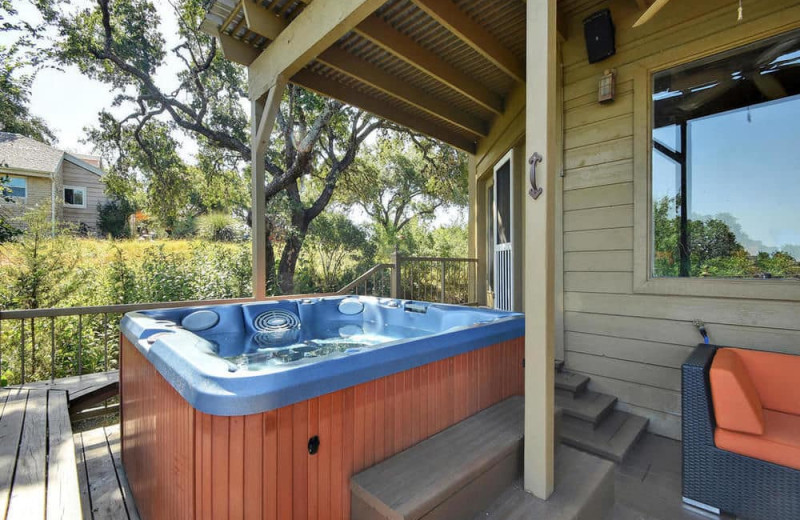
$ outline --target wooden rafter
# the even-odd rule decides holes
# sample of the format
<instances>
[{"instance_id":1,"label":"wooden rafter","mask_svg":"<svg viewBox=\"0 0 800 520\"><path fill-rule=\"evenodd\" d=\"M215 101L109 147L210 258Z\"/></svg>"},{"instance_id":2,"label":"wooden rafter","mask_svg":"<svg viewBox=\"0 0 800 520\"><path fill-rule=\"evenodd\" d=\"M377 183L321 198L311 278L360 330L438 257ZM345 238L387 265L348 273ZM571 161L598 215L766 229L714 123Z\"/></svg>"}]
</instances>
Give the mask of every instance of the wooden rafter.
<instances>
[{"instance_id":1,"label":"wooden rafter","mask_svg":"<svg viewBox=\"0 0 800 520\"><path fill-rule=\"evenodd\" d=\"M413 0L414 4L481 55L515 80L521 83L525 82L525 67L516 56L482 26L472 19L450 0Z\"/></svg>"},{"instance_id":2,"label":"wooden rafter","mask_svg":"<svg viewBox=\"0 0 800 520\"><path fill-rule=\"evenodd\" d=\"M397 30L378 16L372 15L355 27L354 31L383 49L470 99L484 108L498 115L503 112L504 104L501 97L443 60L437 55L421 46L410 37Z\"/></svg>"},{"instance_id":3,"label":"wooden rafter","mask_svg":"<svg viewBox=\"0 0 800 520\"><path fill-rule=\"evenodd\" d=\"M415 87L374 65L349 53L338 47L332 47L317 58L321 62L334 69L360 81L395 98L479 136L488 136L488 123L420 89Z\"/></svg>"},{"instance_id":4,"label":"wooden rafter","mask_svg":"<svg viewBox=\"0 0 800 520\"><path fill-rule=\"evenodd\" d=\"M288 26L288 22L284 19L275 15L269 10L256 3L251 0L242 0L241 4L244 12L244 16L249 30L258 34L270 40L275 40L280 33Z\"/></svg>"},{"instance_id":5,"label":"wooden rafter","mask_svg":"<svg viewBox=\"0 0 800 520\"><path fill-rule=\"evenodd\" d=\"M388 104L376 98L349 87L337 81L312 72L307 69L303 69L292 77L291 82L308 89L357 107L396 123L427 135L470 153L475 153L476 145L474 141L460 134L426 119L416 116L405 110Z\"/></svg>"},{"instance_id":6,"label":"wooden rafter","mask_svg":"<svg viewBox=\"0 0 800 520\"><path fill-rule=\"evenodd\" d=\"M282 74L291 77L371 14L383 4L384 0L338 0L334 2L313 2L307 6L277 37L271 44L266 47L249 67L249 87L251 100L259 98L274 85L277 77Z\"/></svg>"},{"instance_id":7,"label":"wooden rafter","mask_svg":"<svg viewBox=\"0 0 800 520\"><path fill-rule=\"evenodd\" d=\"M666 6L669 0L655 0L645 11L638 20L634 23L633 28L638 27L646 23L652 19L662 8Z\"/></svg>"},{"instance_id":8,"label":"wooden rafter","mask_svg":"<svg viewBox=\"0 0 800 520\"><path fill-rule=\"evenodd\" d=\"M223 33L219 33L215 36L218 38L224 57L229 60L242 65L248 66L260 55L260 50L238 39Z\"/></svg>"}]
</instances>

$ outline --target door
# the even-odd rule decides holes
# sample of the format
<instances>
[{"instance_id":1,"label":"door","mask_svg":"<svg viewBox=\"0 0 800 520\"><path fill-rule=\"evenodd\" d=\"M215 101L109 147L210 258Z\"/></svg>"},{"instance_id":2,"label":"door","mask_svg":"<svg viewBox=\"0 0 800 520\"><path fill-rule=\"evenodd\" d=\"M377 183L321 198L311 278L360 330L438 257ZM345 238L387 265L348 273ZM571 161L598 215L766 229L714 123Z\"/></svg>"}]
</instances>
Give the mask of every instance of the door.
<instances>
[{"instance_id":1,"label":"door","mask_svg":"<svg viewBox=\"0 0 800 520\"><path fill-rule=\"evenodd\" d=\"M513 216L514 212L513 203L513 155L511 150L496 165L494 169L493 189L494 193L493 216L494 281L493 285L494 293L494 308L504 310L513 310L514 304L514 265Z\"/></svg>"}]
</instances>

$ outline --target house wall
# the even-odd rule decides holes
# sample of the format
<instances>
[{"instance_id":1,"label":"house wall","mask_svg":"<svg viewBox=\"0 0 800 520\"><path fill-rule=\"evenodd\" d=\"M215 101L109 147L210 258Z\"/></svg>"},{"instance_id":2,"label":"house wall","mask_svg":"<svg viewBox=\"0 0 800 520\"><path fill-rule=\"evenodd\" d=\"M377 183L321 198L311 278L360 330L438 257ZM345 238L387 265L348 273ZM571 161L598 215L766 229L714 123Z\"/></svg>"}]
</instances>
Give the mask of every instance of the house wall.
<instances>
[{"instance_id":1,"label":"house wall","mask_svg":"<svg viewBox=\"0 0 800 520\"><path fill-rule=\"evenodd\" d=\"M486 204L486 193L493 180L493 168L506 154L509 150L514 150L513 162L514 166L513 177L515 195L513 205L515 256L515 308L523 310L524 277L522 270L523 263L524 213L524 127L525 123L524 102L524 90L521 86L508 97L506 113L495 121L491 134L479 144L477 154L471 158L469 165L470 190L472 197L470 208L469 230L470 234L470 257L479 258L478 292L481 304L493 305L492 296L488 290L488 284L484 261L487 257L487 233L490 238L492 231L487 229L487 214L492 208Z\"/></svg>"},{"instance_id":2,"label":"house wall","mask_svg":"<svg viewBox=\"0 0 800 520\"><path fill-rule=\"evenodd\" d=\"M57 194L59 202L63 203L63 185L85 187L87 188L87 201L86 208L75 208L63 206L63 220L76 226L84 223L90 231L96 230L98 214L97 208L98 202L102 203L107 200L104 191L105 187L100 176L64 159L62 169L62 187Z\"/></svg>"},{"instance_id":3,"label":"house wall","mask_svg":"<svg viewBox=\"0 0 800 520\"><path fill-rule=\"evenodd\" d=\"M646 215L646 183L649 164L646 121L648 108L648 76L642 68L657 61L683 61L686 57L706 55L800 26L800 5L788 0L750 0L744 3L744 22L736 23L737 3L729 0L673 1L651 21L638 29L630 28L641 13L633 0L614 0L607 4L600 3L568 20L568 38L563 45L564 172L563 187L563 327L566 365L570 370L590 376L592 389L618 396L618 407L649 418L652 432L680 439L680 365L701 338L691 320L705 320L712 342L800 354L800 304L778 290L774 299L739 297L719 298L646 293L637 288L637 274L641 274L637 244L643 244L648 218L635 218L636 213ZM609 6L616 26L617 55L593 66L587 63L581 20L592 11ZM617 98L612 104L601 105L596 102L597 81L608 67L617 70ZM711 281L723 288L737 282Z\"/></svg>"},{"instance_id":4,"label":"house wall","mask_svg":"<svg viewBox=\"0 0 800 520\"><path fill-rule=\"evenodd\" d=\"M0 210L7 216L11 218L21 216L25 211L39 204L45 205L50 216L52 212L51 200L52 188L52 182L49 176L26 176L18 174L8 174L17 177L25 177L27 180L27 197L24 201L17 199L12 203L7 203L0 200ZM0 172L0 177L7 174Z\"/></svg>"}]
</instances>

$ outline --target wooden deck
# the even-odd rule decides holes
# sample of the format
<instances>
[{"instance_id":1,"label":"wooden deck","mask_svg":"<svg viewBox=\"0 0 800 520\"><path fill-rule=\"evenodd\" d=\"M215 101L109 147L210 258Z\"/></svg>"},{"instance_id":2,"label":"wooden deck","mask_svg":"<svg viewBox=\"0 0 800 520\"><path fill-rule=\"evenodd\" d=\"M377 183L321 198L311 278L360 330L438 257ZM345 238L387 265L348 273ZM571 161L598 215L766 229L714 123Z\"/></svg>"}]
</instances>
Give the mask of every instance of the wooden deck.
<instances>
[{"instance_id":1,"label":"wooden deck","mask_svg":"<svg viewBox=\"0 0 800 520\"><path fill-rule=\"evenodd\" d=\"M132 500L120 459L119 425L103 426L73 433L70 412L82 409L112 397L117 392L118 373L112 372L41 383L34 383L0 390L0 518L93 519L112 519L139 518Z\"/></svg>"}]
</instances>

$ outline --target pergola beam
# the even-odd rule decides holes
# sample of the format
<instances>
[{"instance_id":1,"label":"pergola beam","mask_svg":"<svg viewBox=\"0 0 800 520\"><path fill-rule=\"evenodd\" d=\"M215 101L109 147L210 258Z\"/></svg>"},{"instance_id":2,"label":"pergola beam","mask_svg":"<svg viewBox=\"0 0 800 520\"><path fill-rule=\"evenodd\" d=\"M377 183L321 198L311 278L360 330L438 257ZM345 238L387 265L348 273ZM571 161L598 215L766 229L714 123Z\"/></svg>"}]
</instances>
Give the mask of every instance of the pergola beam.
<instances>
[{"instance_id":1,"label":"pergola beam","mask_svg":"<svg viewBox=\"0 0 800 520\"><path fill-rule=\"evenodd\" d=\"M215 36L218 38L224 57L229 60L242 65L248 66L257 58L261 51L256 48L251 46L244 42L226 34L219 33Z\"/></svg>"},{"instance_id":2,"label":"pergola beam","mask_svg":"<svg viewBox=\"0 0 800 520\"><path fill-rule=\"evenodd\" d=\"M376 115L434 138L440 140L469 153L475 153L476 145L475 141L436 123L416 116L403 109L390 105L374 97L359 91L334 80L304 69L291 78L291 82L313 91L367 111Z\"/></svg>"},{"instance_id":3,"label":"pergola beam","mask_svg":"<svg viewBox=\"0 0 800 520\"><path fill-rule=\"evenodd\" d=\"M353 29L358 34L417 69L427 74L470 99L484 108L498 115L503 114L504 104L502 97L480 84L470 77L450 65L434 53L424 48L408 36L402 33L377 16L370 16ZM317 4L312 4L310 9Z\"/></svg>"},{"instance_id":4,"label":"pergola beam","mask_svg":"<svg viewBox=\"0 0 800 520\"><path fill-rule=\"evenodd\" d=\"M482 26L473 20L454 3L450 0L413 0L414 4L482 56L519 83L525 83L525 67L516 57L516 56Z\"/></svg>"},{"instance_id":5,"label":"pergola beam","mask_svg":"<svg viewBox=\"0 0 800 520\"><path fill-rule=\"evenodd\" d=\"M367 61L359 58L338 47L332 47L317 58L318 61L338 71L362 82L384 93L424 111L433 116L446 121L478 136L488 136L488 123L420 89L413 86Z\"/></svg>"},{"instance_id":6,"label":"pergola beam","mask_svg":"<svg viewBox=\"0 0 800 520\"><path fill-rule=\"evenodd\" d=\"M384 3L384 0L338 0L334 2L315 2L308 5L277 37L258 57L249 67L249 87L251 99L258 99L273 87L278 76L282 74L291 77L371 14Z\"/></svg>"},{"instance_id":7,"label":"pergola beam","mask_svg":"<svg viewBox=\"0 0 800 520\"><path fill-rule=\"evenodd\" d=\"M258 34L270 40L275 40L278 36L289 24L285 19L275 15L267 9L255 3L251 0L242 0L241 5L243 9L246 23L249 30Z\"/></svg>"}]
</instances>

